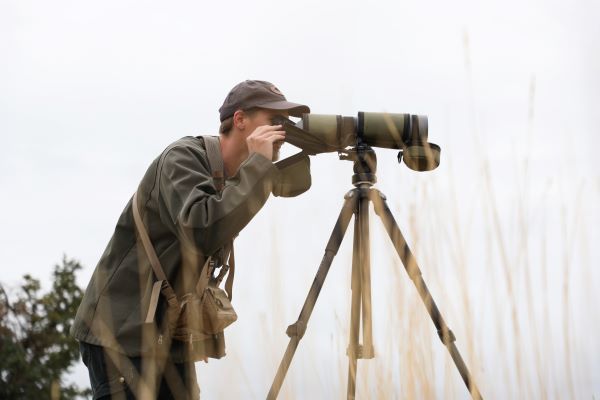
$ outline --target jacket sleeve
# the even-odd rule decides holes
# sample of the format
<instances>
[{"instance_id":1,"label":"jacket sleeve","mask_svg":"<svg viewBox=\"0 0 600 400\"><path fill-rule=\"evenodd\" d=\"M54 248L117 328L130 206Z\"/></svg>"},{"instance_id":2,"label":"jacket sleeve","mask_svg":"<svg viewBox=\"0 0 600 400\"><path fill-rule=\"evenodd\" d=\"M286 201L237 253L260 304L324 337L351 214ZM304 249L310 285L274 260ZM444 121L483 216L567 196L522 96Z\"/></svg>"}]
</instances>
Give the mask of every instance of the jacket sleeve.
<instances>
[{"instance_id":1,"label":"jacket sleeve","mask_svg":"<svg viewBox=\"0 0 600 400\"><path fill-rule=\"evenodd\" d=\"M278 171L272 162L260 154L253 154L241 164L235 177L229 180L221 193L218 193L213 183L205 153L193 148L179 146L172 149L166 154L159 172L159 192L171 222L175 225L177 234L183 244L192 245L206 255L211 255L239 233L263 206L272 190L272 180Z\"/></svg>"}]
</instances>

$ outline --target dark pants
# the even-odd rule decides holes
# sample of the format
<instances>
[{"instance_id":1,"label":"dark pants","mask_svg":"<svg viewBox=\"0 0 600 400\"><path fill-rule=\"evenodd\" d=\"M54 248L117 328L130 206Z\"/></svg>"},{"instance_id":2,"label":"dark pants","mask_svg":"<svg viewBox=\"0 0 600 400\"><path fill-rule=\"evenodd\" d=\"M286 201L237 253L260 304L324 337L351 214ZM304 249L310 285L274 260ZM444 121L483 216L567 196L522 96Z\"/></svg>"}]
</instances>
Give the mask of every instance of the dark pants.
<instances>
[{"instance_id":1,"label":"dark pants","mask_svg":"<svg viewBox=\"0 0 600 400\"><path fill-rule=\"evenodd\" d=\"M103 347L81 342L80 349L83 362L88 368L94 400L131 400L141 398L153 398L161 400L175 399L194 400L199 399L199 393L194 362L175 363L168 359L162 359L135 357L128 357L115 351Z\"/></svg>"}]
</instances>

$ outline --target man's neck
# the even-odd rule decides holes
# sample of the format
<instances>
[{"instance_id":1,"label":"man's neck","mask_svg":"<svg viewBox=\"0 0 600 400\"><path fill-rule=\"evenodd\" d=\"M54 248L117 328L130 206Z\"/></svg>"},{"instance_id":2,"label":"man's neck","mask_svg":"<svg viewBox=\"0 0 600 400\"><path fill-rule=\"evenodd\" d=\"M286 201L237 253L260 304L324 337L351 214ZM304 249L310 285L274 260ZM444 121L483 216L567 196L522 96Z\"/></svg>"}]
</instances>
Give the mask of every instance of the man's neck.
<instances>
[{"instance_id":1,"label":"man's neck","mask_svg":"<svg viewBox=\"0 0 600 400\"><path fill-rule=\"evenodd\" d=\"M248 157L248 151L245 139L241 133L232 130L228 135L220 134L220 142L222 157L223 157L225 178L235 175L239 167Z\"/></svg>"}]
</instances>

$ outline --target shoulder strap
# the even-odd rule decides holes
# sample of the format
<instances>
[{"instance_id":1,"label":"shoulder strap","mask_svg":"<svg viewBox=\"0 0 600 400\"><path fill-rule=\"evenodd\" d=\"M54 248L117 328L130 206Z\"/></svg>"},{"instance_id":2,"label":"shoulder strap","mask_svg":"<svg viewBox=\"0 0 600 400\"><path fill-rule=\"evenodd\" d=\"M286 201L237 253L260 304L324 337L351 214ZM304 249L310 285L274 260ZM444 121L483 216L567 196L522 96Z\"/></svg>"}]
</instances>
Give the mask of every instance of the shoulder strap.
<instances>
[{"instance_id":1,"label":"shoulder strap","mask_svg":"<svg viewBox=\"0 0 600 400\"><path fill-rule=\"evenodd\" d=\"M133 213L135 225L141 239L142 243L150 262L153 269L158 279L161 280L167 281L167 279L163 269L145 228L139 211L137 199L137 190L133 197L132 204Z\"/></svg>"},{"instance_id":2,"label":"shoulder strap","mask_svg":"<svg viewBox=\"0 0 600 400\"><path fill-rule=\"evenodd\" d=\"M220 138L215 136L203 136L206 150L213 180L218 191L222 190L224 186L224 164L221 152L220 143Z\"/></svg>"},{"instance_id":3,"label":"shoulder strap","mask_svg":"<svg viewBox=\"0 0 600 400\"><path fill-rule=\"evenodd\" d=\"M231 302L233 295L233 285L235 269L235 259L234 254L233 239L230 244L231 248L228 262L229 268L228 275L225 284L225 289Z\"/></svg>"},{"instance_id":4,"label":"shoulder strap","mask_svg":"<svg viewBox=\"0 0 600 400\"><path fill-rule=\"evenodd\" d=\"M176 295L168 285L168 281L143 223L139 210L137 199L137 190L133 197L132 206L134 221L136 227L143 246L156 276L158 279L154 284L152 289L150 301L145 323L153 323L161 290L166 289L169 293L170 297L173 297L176 302L177 300Z\"/></svg>"},{"instance_id":5,"label":"shoulder strap","mask_svg":"<svg viewBox=\"0 0 600 400\"><path fill-rule=\"evenodd\" d=\"M224 169L224 165L220 145L220 138L216 136L203 136L206 150L213 180L218 191L223 190L225 178ZM224 260L224 262L228 262L229 266L228 274L225 286L229 299L232 300L233 290L233 282L235 270L235 261L233 249L233 239L228 246L227 252L229 260Z\"/></svg>"}]
</instances>

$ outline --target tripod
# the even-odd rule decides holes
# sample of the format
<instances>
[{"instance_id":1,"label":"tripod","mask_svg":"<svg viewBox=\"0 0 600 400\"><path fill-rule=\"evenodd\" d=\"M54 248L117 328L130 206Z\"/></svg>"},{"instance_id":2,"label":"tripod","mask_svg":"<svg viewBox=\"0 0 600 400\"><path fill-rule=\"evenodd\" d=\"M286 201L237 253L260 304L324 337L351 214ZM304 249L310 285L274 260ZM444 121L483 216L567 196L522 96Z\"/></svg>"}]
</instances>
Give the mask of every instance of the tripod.
<instances>
[{"instance_id":1,"label":"tripod","mask_svg":"<svg viewBox=\"0 0 600 400\"><path fill-rule=\"evenodd\" d=\"M380 218L410 278L413 282L436 328L441 341L448 350L463 380L473 399L483 399L454 343L456 339L453 333L446 324L429 291L422 277L421 272L387 204L385 196L376 189L372 188L376 181L376 156L372 148L361 143L339 158L354 161L353 189L346 194L344 203L325 250L325 253L297 321L287 328L286 333L290 339L267 397L272 400L276 399L298 345L306 330L308 321L332 262L340 246L352 216L355 215L351 284L351 318L348 350L349 364L348 372L347 399L355 399L356 385L357 360L374 358L372 330L369 223L369 203L373 203L375 212ZM361 321L363 343L359 344Z\"/></svg>"}]
</instances>

